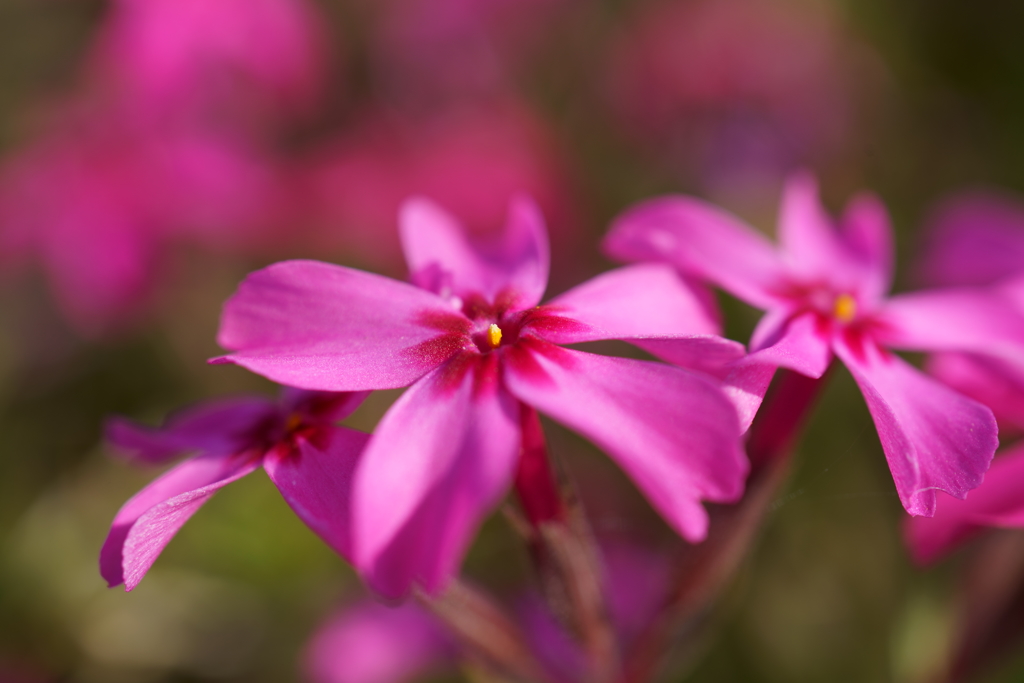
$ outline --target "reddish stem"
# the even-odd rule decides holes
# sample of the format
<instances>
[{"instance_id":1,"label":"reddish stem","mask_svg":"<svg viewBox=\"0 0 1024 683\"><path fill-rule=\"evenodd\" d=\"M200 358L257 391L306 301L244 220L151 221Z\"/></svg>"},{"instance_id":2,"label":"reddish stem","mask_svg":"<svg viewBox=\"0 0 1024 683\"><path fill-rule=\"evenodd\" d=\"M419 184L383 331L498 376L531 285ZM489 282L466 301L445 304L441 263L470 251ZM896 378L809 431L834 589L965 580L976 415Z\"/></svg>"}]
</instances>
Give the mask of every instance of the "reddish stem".
<instances>
[{"instance_id":1,"label":"reddish stem","mask_svg":"<svg viewBox=\"0 0 1024 683\"><path fill-rule=\"evenodd\" d=\"M522 450L515 478L515 488L525 516L535 529L545 522L565 520L565 509L553 469L550 462L538 414L532 407L521 405Z\"/></svg>"}]
</instances>

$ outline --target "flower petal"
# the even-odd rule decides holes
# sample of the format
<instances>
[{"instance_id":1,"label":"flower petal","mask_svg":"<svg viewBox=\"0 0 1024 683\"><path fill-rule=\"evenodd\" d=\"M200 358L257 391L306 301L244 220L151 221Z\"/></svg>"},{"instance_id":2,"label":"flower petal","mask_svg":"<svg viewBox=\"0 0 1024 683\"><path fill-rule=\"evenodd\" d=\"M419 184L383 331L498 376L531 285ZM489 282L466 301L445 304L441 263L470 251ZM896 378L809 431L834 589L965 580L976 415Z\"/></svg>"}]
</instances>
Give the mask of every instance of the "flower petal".
<instances>
[{"instance_id":1,"label":"flower petal","mask_svg":"<svg viewBox=\"0 0 1024 683\"><path fill-rule=\"evenodd\" d=\"M899 295L889 299L879 315L884 324L877 337L887 346L901 349L934 351L967 351L1000 358L1024 369L1024 318L1015 305L998 291L982 288L951 288L943 290L931 290Z\"/></svg>"},{"instance_id":2,"label":"flower petal","mask_svg":"<svg viewBox=\"0 0 1024 683\"><path fill-rule=\"evenodd\" d=\"M1024 528L1024 447L1018 446L996 457L981 486L972 492L962 501L942 497L933 518L917 517L909 520L905 528L905 537L915 561L923 565L936 561L984 527Z\"/></svg>"},{"instance_id":3,"label":"flower petal","mask_svg":"<svg viewBox=\"0 0 1024 683\"><path fill-rule=\"evenodd\" d=\"M108 419L105 430L106 440L131 460L155 464L161 463L188 452L201 451L223 455L242 450L252 442L255 429L279 413L279 409L271 399L257 396L241 396L208 401L171 415L160 428L150 428L120 417Z\"/></svg>"},{"instance_id":4,"label":"flower petal","mask_svg":"<svg viewBox=\"0 0 1024 683\"><path fill-rule=\"evenodd\" d=\"M772 332L759 325L759 330L754 334L759 343L749 357L749 362L784 367L814 378L821 377L827 369L832 357L832 352L829 345L829 334L822 328L823 323L815 313L805 313L779 323L779 318L769 315L764 317L769 324L781 324Z\"/></svg>"},{"instance_id":5,"label":"flower petal","mask_svg":"<svg viewBox=\"0 0 1024 683\"><path fill-rule=\"evenodd\" d=\"M404 251L414 284L447 298L454 296L463 300L475 294L482 294L491 302L508 289L512 294L512 306L521 309L532 307L540 301L547 285L550 258L547 234L539 208L529 199L520 196L511 202L504 230L497 242L489 245L472 244L462 224L430 200L419 198L408 200L402 207L400 217L400 233Z\"/></svg>"},{"instance_id":6,"label":"flower petal","mask_svg":"<svg viewBox=\"0 0 1024 683\"><path fill-rule=\"evenodd\" d=\"M989 357L972 354L942 352L930 355L925 362L927 372L959 392L990 407L1002 428L1012 427L1018 432L1024 431L1024 373L1021 369Z\"/></svg>"},{"instance_id":7,"label":"flower petal","mask_svg":"<svg viewBox=\"0 0 1024 683\"><path fill-rule=\"evenodd\" d=\"M520 445L517 405L499 384L496 353L483 356L468 352L442 366L411 387L384 416L365 450L354 480L353 503L355 564L375 590L390 598L406 594L415 582L431 594L440 591L457 568L474 532L485 514L494 506L511 481Z\"/></svg>"},{"instance_id":8,"label":"flower petal","mask_svg":"<svg viewBox=\"0 0 1024 683\"><path fill-rule=\"evenodd\" d=\"M285 261L250 274L225 305L217 341L221 346L236 351L218 361L234 363L283 384L307 389L333 391L358 391L406 386L472 343L467 336L469 321L438 296L388 278L315 261Z\"/></svg>"},{"instance_id":9,"label":"flower petal","mask_svg":"<svg viewBox=\"0 0 1024 683\"><path fill-rule=\"evenodd\" d=\"M435 618L413 601L393 608L366 599L340 609L319 629L306 649L304 667L311 683L404 683L454 667L454 646L447 633Z\"/></svg>"},{"instance_id":10,"label":"flower petal","mask_svg":"<svg viewBox=\"0 0 1024 683\"><path fill-rule=\"evenodd\" d=\"M283 387L281 402L285 413L299 413L307 421L311 423L336 423L351 415L362 403L366 399L370 392L329 392L311 391L289 387Z\"/></svg>"},{"instance_id":11,"label":"flower petal","mask_svg":"<svg viewBox=\"0 0 1024 683\"><path fill-rule=\"evenodd\" d=\"M163 549L181 527L214 493L225 485L250 473L259 467L260 459L249 453L229 456L219 455L202 455L181 463L148 485L123 505L113 520L111 529L103 545L100 556L100 572L111 587L124 583L128 591L132 590L141 580Z\"/></svg>"},{"instance_id":12,"label":"flower petal","mask_svg":"<svg viewBox=\"0 0 1024 683\"><path fill-rule=\"evenodd\" d=\"M740 430L735 409L712 378L658 363L602 356L564 349L539 340L523 340L506 353L505 379L510 391L521 400L584 434L609 453L637 484L658 511L686 540L701 541L707 533L708 516L699 501L733 502L742 494L748 464L739 443Z\"/></svg>"},{"instance_id":13,"label":"flower petal","mask_svg":"<svg viewBox=\"0 0 1024 683\"><path fill-rule=\"evenodd\" d=\"M980 484L998 445L997 426L991 410L935 381L894 355L879 348L869 340L853 348L844 340L835 344L836 353L844 361L862 390L873 418L902 503L911 515L934 515L937 490L961 499Z\"/></svg>"},{"instance_id":14,"label":"flower petal","mask_svg":"<svg viewBox=\"0 0 1024 683\"><path fill-rule=\"evenodd\" d=\"M782 271L782 264L773 246L765 237L736 217L700 200L681 196L671 196L645 201L628 210L617 218L604 242L604 251L614 258L628 262L655 261L671 263L686 273L717 285L739 298L755 306L766 308L776 303L778 298L773 292L779 288Z\"/></svg>"},{"instance_id":15,"label":"flower petal","mask_svg":"<svg viewBox=\"0 0 1024 683\"><path fill-rule=\"evenodd\" d=\"M663 264L644 264L620 268L600 275L550 301L541 310L550 311L580 324L575 326L570 325L537 330L546 339L559 345L606 339L672 335L713 335L721 332L720 318L707 292L699 291L680 277L673 267Z\"/></svg>"},{"instance_id":16,"label":"flower petal","mask_svg":"<svg viewBox=\"0 0 1024 683\"><path fill-rule=\"evenodd\" d=\"M264 459L264 468L289 505L303 522L346 560L351 560L351 490L353 473L369 437L366 433L342 427L321 427L312 439L297 437L296 448L274 448Z\"/></svg>"},{"instance_id":17,"label":"flower petal","mask_svg":"<svg viewBox=\"0 0 1024 683\"><path fill-rule=\"evenodd\" d=\"M861 193L849 201L840 220L840 232L846 245L859 259L864 265L864 282L858 289L870 303L880 301L891 289L895 266L895 251L893 231L888 211L878 197L870 193Z\"/></svg>"}]
</instances>

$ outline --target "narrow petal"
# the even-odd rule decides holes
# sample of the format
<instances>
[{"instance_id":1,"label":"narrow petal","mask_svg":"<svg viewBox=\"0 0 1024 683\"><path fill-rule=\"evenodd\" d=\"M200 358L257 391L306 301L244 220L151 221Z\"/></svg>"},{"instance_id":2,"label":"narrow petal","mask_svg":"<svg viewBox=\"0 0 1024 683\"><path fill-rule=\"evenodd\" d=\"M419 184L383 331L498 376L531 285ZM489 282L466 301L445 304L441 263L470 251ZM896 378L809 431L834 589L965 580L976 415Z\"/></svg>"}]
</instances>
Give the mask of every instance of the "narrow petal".
<instances>
[{"instance_id":1,"label":"narrow petal","mask_svg":"<svg viewBox=\"0 0 1024 683\"><path fill-rule=\"evenodd\" d=\"M673 335L713 335L721 332L720 318L706 292L700 292L692 285L684 281L671 266L663 264L644 264L620 268L600 275L557 297L541 308L577 322L576 326L566 325L548 330L538 329L539 334L553 343L567 344L604 339Z\"/></svg>"},{"instance_id":2,"label":"narrow petal","mask_svg":"<svg viewBox=\"0 0 1024 683\"><path fill-rule=\"evenodd\" d=\"M234 363L283 384L311 390L352 391L401 387L408 385L470 344L467 320L440 297L407 284L360 271L313 261L286 261L250 274L224 306L217 343L236 352L219 360Z\"/></svg>"},{"instance_id":3,"label":"narrow petal","mask_svg":"<svg viewBox=\"0 0 1024 683\"><path fill-rule=\"evenodd\" d=\"M336 423L346 418L360 406L370 392L332 392L310 391L288 387L283 387L281 401L285 413L297 413L310 423Z\"/></svg>"},{"instance_id":4,"label":"narrow petal","mask_svg":"<svg viewBox=\"0 0 1024 683\"><path fill-rule=\"evenodd\" d=\"M911 515L934 515L937 490L961 499L980 484L998 445L996 422L991 410L935 381L892 354L867 341L854 348L843 340L835 345L836 352L850 370L864 395L873 418L902 503Z\"/></svg>"},{"instance_id":5,"label":"narrow petal","mask_svg":"<svg viewBox=\"0 0 1024 683\"><path fill-rule=\"evenodd\" d=\"M540 301L546 288L550 261L547 233L538 207L529 199L520 196L511 202L504 231L495 243L488 245L472 243L462 225L453 217L431 201L423 198L408 200L401 209L400 231L403 248L414 284L447 298L456 297L463 300L474 294L482 294L492 302L505 291L512 292L512 305L517 308L530 308Z\"/></svg>"},{"instance_id":6,"label":"narrow petal","mask_svg":"<svg viewBox=\"0 0 1024 683\"><path fill-rule=\"evenodd\" d=\"M304 667L311 683L407 683L454 667L455 648L447 633L435 618L414 602L391 608L369 600L364 600L338 610L317 632L308 646L304 658Z\"/></svg>"},{"instance_id":7,"label":"narrow petal","mask_svg":"<svg viewBox=\"0 0 1024 683\"><path fill-rule=\"evenodd\" d=\"M858 294L863 303L873 305L886 292L891 278L893 253L891 231L887 214L882 204L868 194L857 198L848 207L840 230L821 204L816 181L810 174L801 173L793 175L786 184L780 209L779 226L780 247L790 271L806 281L824 281L839 290Z\"/></svg>"},{"instance_id":8,"label":"narrow petal","mask_svg":"<svg viewBox=\"0 0 1024 683\"><path fill-rule=\"evenodd\" d=\"M931 351L965 351L996 357L1024 369L1024 317L1010 300L999 292L983 288L951 288L943 290L931 290L899 295L888 300L880 314L883 325L877 336L887 346L901 349Z\"/></svg>"},{"instance_id":9,"label":"narrow petal","mask_svg":"<svg viewBox=\"0 0 1024 683\"><path fill-rule=\"evenodd\" d=\"M373 588L388 597L398 597L408 592L414 583L435 594L457 570L466 549L482 518L496 503L511 481L520 445L517 405L498 383L496 354L482 356L468 353L439 368L411 387L384 416L366 449L355 475L353 499L355 562Z\"/></svg>"},{"instance_id":10,"label":"narrow petal","mask_svg":"<svg viewBox=\"0 0 1024 683\"><path fill-rule=\"evenodd\" d=\"M930 355L924 364L927 372L955 390L991 408L1002 430L1010 426L1016 432L1024 432L1024 373L1022 369L989 357L972 354L942 352Z\"/></svg>"},{"instance_id":11,"label":"narrow petal","mask_svg":"<svg viewBox=\"0 0 1024 683\"><path fill-rule=\"evenodd\" d=\"M915 561L924 566L938 560L984 527L1024 528L1024 447L1018 446L996 457L981 486L969 494L963 501L942 497L933 518L916 517L909 520L905 528L907 542Z\"/></svg>"},{"instance_id":12,"label":"narrow petal","mask_svg":"<svg viewBox=\"0 0 1024 683\"><path fill-rule=\"evenodd\" d=\"M101 574L111 587L124 583L128 591L132 590L141 580L163 549L181 527L214 493L225 485L250 473L260 465L260 459L249 454L232 456L214 455L203 455L181 463L154 481L129 500L118 512L101 550L100 561Z\"/></svg>"},{"instance_id":13,"label":"narrow petal","mask_svg":"<svg viewBox=\"0 0 1024 683\"><path fill-rule=\"evenodd\" d=\"M150 428L120 417L108 419L105 430L106 440L120 452L132 460L155 464L162 463L185 453L200 451L224 455L242 450L252 441L255 431L268 420L278 414L278 407L271 399L257 396L243 396L208 401L171 415L160 428Z\"/></svg>"},{"instance_id":14,"label":"narrow petal","mask_svg":"<svg viewBox=\"0 0 1024 683\"><path fill-rule=\"evenodd\" d=\"M779 298L773 293L779 289L783 272L782 264L773 246L765 237L736 217L700 200L680 196L645 201L633 207L617 218L604 242L604 251L612 257L626 262L647 261L668 262L680 268L683 272L713 283L754 306L766 308L776 303Z\"/></svg>"},{"instance_id":15,"label":"narrow petal","mask_svg":"<svg viewBox=\"0 0 1024 683\"><path fill-rule=\"evenodd\" d=\"M366 433L342 427L321 427L313 438L299 437L295 448L275 448L264 458L264 468L289 505L304 523L345 559L351 561L351 494L353 473L369 437Z\"/></svg>"},{"instance_id":16,"label":"narrow petal","mask_svg":"<svg viewBox=\"0 0 1024 683\"><path fill-rule=\"evenodd\" d=\"M736 412L716 381L703 375L657 363L596 355L565 349L540 341L530 341L509 349L504 375L510 391L519 399L584 434L609 453L632 478L654 506L683 537L693 542L704 540L709 517L699 501L733 502L741 495L748 465L739 443L740 431Z\"/></svg>"},{"instance_id":17,"label":"narrow petal","mask_svg":"<svg viewBox=\"0 0 1024 683\"><path fill-rule=\"evenodd\" d=\"M750 362L784 367L811 377L822 377L832 358L828 332L824 329L822 320L815 313L806 313L789 319L773 332L760 332L759 344L748 357Z\"/></svg>"}]
</instances>

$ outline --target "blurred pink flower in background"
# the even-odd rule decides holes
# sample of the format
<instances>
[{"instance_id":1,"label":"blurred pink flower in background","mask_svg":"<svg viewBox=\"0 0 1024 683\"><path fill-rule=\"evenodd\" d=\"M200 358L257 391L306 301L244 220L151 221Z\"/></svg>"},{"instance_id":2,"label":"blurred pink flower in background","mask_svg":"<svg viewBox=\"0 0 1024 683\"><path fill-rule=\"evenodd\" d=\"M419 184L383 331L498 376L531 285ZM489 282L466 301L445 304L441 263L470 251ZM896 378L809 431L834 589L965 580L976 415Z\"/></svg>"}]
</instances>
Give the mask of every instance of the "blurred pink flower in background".
<instances>
[{"instance_id":1,"label":"blurred pink flower in background","mask_svg":"<svg viewBox=\"0 0 1024 683\"><path fill-rule=\"evenodd\" d=\"M916 263L918 279L931 286L989 286L991 297L1000 297L1024 315L1024 202L1012 195L991 190L973 190L955 193L938 204L925 226L922 252ZM1024 368L981 354L955 353L933 353L926 361L927 370L946 383L991 407L1005 431L1024 432Z\"/></svg>"},{"instance_id":2,"label":"blurred pink flower in background","mask_svg":"<svg viewBox=\"0 0 1024 683\"><path fill-rule=\"evenodd\" d=\"M120 92L147 115L158 117L209 112L210 107L224 107L236 118L246 119L254 109L265 111L305 112L318 102L325 85L327 42L322 28L325 24L314 3L307 0L113 0L87 59L88 76Z\"/></svg>"},{"instance_id":3,"label":"blurred pink flower in background","mask_svg":"<svg viewBox=\"0 0 1024 683\"><path fill-rule=\"evenodd\" d=\"M855 103L862 57L827 6L819 3L755 0L697 0L693 2L650 2L625 26L612 50L607 86L613 108L626 130L674 169L698 177L708 188L734 193L776 186L781 176L795 166L826 160L844 148L853 134L858 113Z\"/></svg>"},{"instance_id":4,"label":"blurred pink flower in background","mask_svg":"<svg viewBox=\"0 0 1024 683\"><path fill-rule=\"evenodd\" d=\"M298 179L314 232L313 243L322 249L343 248L368 265L398 273L403 264L396 223L399 205L409 196L423 195L450 208L476 237L492 234L503 222L509 196L520 191L536 198L549 220L556 266L575 273L579 268L580 228L562 154L546 124L520 104L506 103L449 110L429 119L412 120L384 111L373 111L307 159Z\"/></svg>"},{"instance_id":5,"label":"blurred pink flower in background","mask_svg":"<svg viewBox=\"0 0 1024 683\"><path fill-rule=\"evenodd\" d=\"M645 201L618 217L605 243L608 253L624 261L668 261L686 273L715 284L749 304L766 311L751 339L751 357L819 378L837 356L850 371L862 391L873 418L903 506L913 515L933 515L939 490L960 498L979 485L998 445L996 422L990 409L922 373L895 354L893 350L970 352L1024 369L1024 319L1007 300L979 288L935 289L888 296L894 273L893 235L885 207L871 194L852 199L839 222L831 220L820 203L816 182L804 173L791 178L782 199L778 224L778 248L736 217L694 198L673 196Z\"/></svg>"}]
</instances>

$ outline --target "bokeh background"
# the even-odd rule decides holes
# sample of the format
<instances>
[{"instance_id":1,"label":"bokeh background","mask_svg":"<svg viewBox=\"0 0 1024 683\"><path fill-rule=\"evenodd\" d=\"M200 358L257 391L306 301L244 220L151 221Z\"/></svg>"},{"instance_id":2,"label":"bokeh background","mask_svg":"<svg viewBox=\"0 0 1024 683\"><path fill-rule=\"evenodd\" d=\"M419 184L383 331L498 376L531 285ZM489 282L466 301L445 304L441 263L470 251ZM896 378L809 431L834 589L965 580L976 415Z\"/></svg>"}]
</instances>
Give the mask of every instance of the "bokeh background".
<instances>
[{"instance_id":1,"label":"bokeh background","mask_svg":"<svg viewBox=\"0 0 1024 683\"><path fill-rule=\"evenodd\" d=\"M101 442L103 419L116 412L156 425L171 409L205 397L273 387L235 367L210 365L220 306L246 272L283 258L315 258L404 277L395 231L397 206L410 193L432 196L482 234L499 227L511 192L528 191L543 205L553 240L552 294L609 267L596 246L612 217L632 202L663 192L698 193L771 232L781 180L795 167L816 171L831 209L865 186L881 193L898 231L899 289L914 286L914 254L935 203L952 191L979 186L1024 191L1024 4L1010 0L437 0L0 0L0 681L99 683L303 680L302 651L323 618L361 593L353 573L294 517L262 472L224 489L186 525L135 592L106 588L97 571L97 554L116 509L156 474L115 460ZM941 661L952 627L951 587L960 557L926 573L911 567L898 535L902 512L866 408L848 374L835 372L799 446L793 478L773 506L758 546L717 608L705 636L681 653L673 681L926 681ZM661 548L676 542L612 465L580 438L546 423L553 450L577 479L599 535L629 535ZM466 572L510 596L529 575L527 560L499 515L486 525L467 562ZM723 297L729 337L746 340L755 313ZM369 431L397 393L381 391L347 422ZM1024 681L1024 657L996 666L991 681Z\"/></svg>"}]
</instances>

